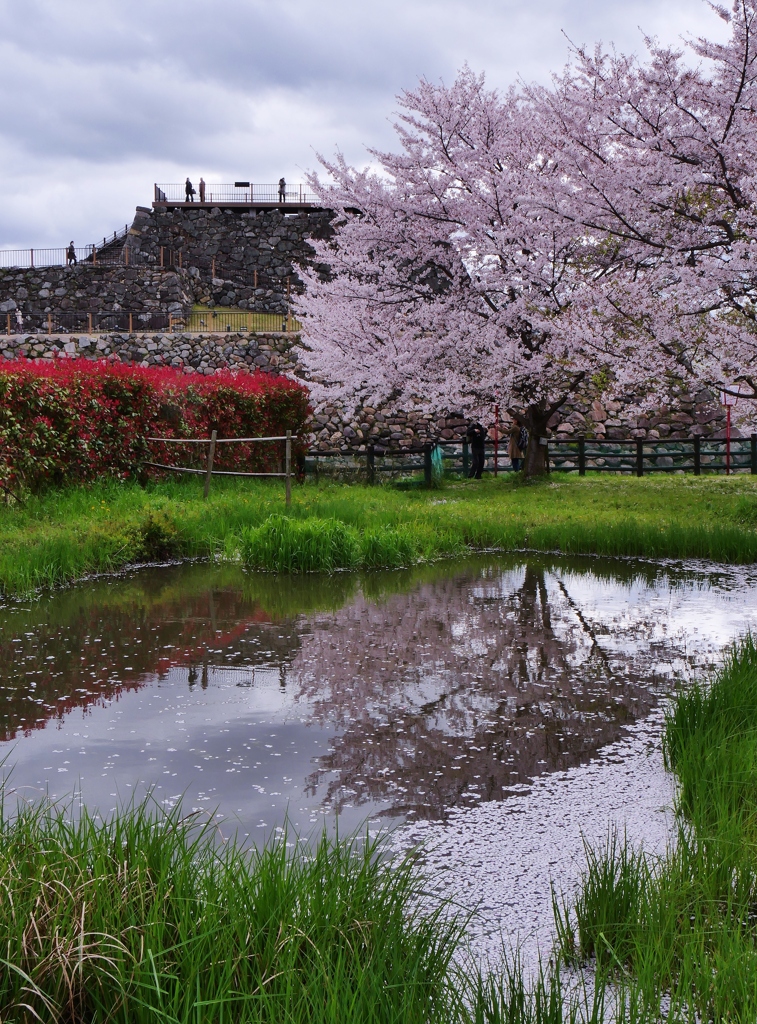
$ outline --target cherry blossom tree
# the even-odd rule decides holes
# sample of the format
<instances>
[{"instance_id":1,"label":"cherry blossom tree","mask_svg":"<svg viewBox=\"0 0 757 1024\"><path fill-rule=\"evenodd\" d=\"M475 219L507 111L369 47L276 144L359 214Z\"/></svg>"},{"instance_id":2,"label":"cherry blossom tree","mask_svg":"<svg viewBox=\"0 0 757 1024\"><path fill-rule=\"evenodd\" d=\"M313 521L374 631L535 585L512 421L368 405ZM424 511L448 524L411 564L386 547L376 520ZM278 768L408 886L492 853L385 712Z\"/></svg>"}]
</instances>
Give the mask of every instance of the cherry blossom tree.
<instances>
[{"instance_id":1,"label":"cherry blossom tree","mask_svg":"<svg viewBox=\"0 0 757 1024\"><path fill-rule=\"evenodd\" d=\"M503 96L486 89L483 78L464 68L451 88L426 82L399 97L398 153L372 152L376 169L357 171L340 158L323 162L332 184L312 178L313 187L337 216L335 237L317 245L319 259L331 266L328 281L311 274L302 304L309 370L319 384L347 409L376 404L477 412L499 395L531 433L524 472L529 476L543 471L549 419L580 389L604 382L650 403L663 397L671 373L698 381L745 381L754 389L755 327L754 95L755 7L742 0L731 13L717 12L731 22L731 39L724 46L697 39L690 47L702 65L692 68L679 53L647 40L647 62L599 51L574 50L572 64L547 88L513 89Z\"/></svg>"},{"instance_id":2,"label":"cherry blossom tree","mask_svg":"<svg viewBox=\"0 0 757 1024\"><path fill-rule=\"evenodd\" d=\"M558 169L551 196L545 199L551 215L574 224L591 250L592 288L583 292L595 315L581 317L585 328L622 337L651 338L675 357L676 366L712 384L732 389L735 384L757 399L757 277L755 270L757 227L755 163L757 156L757 7L752 0L737 0L732 11L714 8L732 29L725 45L698 38L689 44L689 54L699 61L693 68L682 53L646 40L650 58L643 64L623 56L576 49L573 63L550 89L530 90L530 96L543 112L541 123L550 135L543 148Z\"/></svg>"}]
</instances>

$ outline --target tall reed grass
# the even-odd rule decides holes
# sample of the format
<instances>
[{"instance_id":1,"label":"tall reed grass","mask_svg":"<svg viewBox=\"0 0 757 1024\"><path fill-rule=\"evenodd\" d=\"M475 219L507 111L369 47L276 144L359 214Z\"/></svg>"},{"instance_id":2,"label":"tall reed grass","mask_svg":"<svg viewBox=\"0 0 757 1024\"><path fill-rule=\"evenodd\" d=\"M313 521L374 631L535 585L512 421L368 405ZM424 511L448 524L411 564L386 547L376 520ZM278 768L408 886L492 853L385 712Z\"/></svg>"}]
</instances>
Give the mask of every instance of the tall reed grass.
<instances>
[{"instance_id":1,"label":"tall reed grass","mask_svg":"<svg viewBox=\"0 0 757 1024\"><path fill-rule=\"evenodd\" d=\"M241 533L239 546L242 561L251 568L291 573L308 572L332 572L339 570L362 568L394 568L407 567L417 561L421 548L409 529L377 526L360 531L335 519L312 518L300 520L274 514L258 527L248 528Z\"/></svg>"},{"instance_id":2,"label":"tall reed grass","mask_svg":"<svg viewBox=\"0 0 757 1024\"><path fill-rule=\"evenodd\" d=\"M324 835L315 847L283 834L261 850L246 848L177 808L165 813L149 802L129 805L105 820L84 810L75 813L45 801L0 812L0 1020L62 1024L389 1024L567 1024L582 1020L595 1024L602 1020L602 994L590 1001L565 996L558 970L540 971L528 981L518 957L485 974L464 956L464 922L440 896L433 902L423 888L414 857L391 862L371 838L329 839Z\"/></svg>"},{"instance_id":3,"label":"tall reed grass","mask_svg":"<svg viewBox=\"0 0 757 1024\"><path fill-rule=\"evenodd\" d=\"M390 867L380 859L374 841L332 841L324 837L314 849L278 838L260 852L220 840L214 830L175 810L165 815L144 805L130 807L103 822L84 811L77 819L47 803L4 817L0 829L0 912L3 940L0 955L0 1019L81 1022L290 1022L414 1022L463 1020L462 979L451 959L461 940L461 922L442 911L419 913L414 898L418 880L409 861Z\"/></svg>"},{"instance_id":4,"label":"tall reed grass","mask_svg":"<svg viewBox=\"0 0 757 1024\"><path fill-rule=\"evenodd\" d=\"M595 957L600 977L620 987L623 1019L658 1020L677 1021L752 1021L757 1019L757 716L757 647L750 635L735 646L713 679L678 693L667 720L664 741L666 763L677 775L679 828L667 854L657 860L630 849L624 837L612 834L603 850L589 851L586 875L572 910L556 907L561 957L573 962Z\"/></svg>"}]
</instances>

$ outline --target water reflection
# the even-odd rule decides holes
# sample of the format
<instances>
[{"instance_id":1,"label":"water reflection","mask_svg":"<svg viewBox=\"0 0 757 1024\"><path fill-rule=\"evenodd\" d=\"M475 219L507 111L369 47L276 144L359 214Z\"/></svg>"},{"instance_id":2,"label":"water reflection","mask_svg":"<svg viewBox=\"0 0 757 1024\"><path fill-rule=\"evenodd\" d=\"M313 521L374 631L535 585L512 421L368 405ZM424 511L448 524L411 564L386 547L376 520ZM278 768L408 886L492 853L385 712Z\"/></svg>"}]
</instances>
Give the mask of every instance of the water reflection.
<instances>
[{"instance_id":1,"label":"water reflection","mask_svg":"<svg viewBox=\"0 0 757 1024\"><path fill-rule=\"evenodd\" d=\"M755 621L755 572L547 558L478 559L398 573L295 578L245 574L235 567L195 565L144 570L117 580L93 582L35 603L0 608L0 728L15 787L64 793L79 778L86 800L106 807L144 783L168 803L183 793L189 804L236 814L248 827L276 825L287 811L298 826L336 809L352 824L371 814L440 817L449 807L503 798L536 775L576 765L619 736L624 726L646 714L675 679L714 659L724 643Z\"/></svg>"}]
</instances>

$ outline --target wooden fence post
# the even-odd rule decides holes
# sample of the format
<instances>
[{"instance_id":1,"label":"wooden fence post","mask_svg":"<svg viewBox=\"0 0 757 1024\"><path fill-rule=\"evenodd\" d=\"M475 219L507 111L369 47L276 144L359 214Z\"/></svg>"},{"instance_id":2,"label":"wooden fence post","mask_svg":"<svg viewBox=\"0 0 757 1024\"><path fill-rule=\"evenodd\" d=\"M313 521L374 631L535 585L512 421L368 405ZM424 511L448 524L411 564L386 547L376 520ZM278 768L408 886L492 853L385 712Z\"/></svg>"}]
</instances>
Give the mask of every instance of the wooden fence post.
<instances>
[{"instance_id":1,"label":"wooden fence post","mask_svg":"<svg viewBox=\"0 0 757 1024\"><path fill-rule=\"evenodd\" d=\"M217 434L217 430L212 429L207 461L207 469L204 488L204 498L207 499L209 492L211 480L213 465Z\"/></svg>"},{"instance_id":2,"label":"wooden fence post","mask_svg":"<svg viewBox=\"0 0 757 1024\"><path fill-rule=\"evenodd\" d=\"M585 436L579 436L578 441L578 470L580 476L585 476L586 472L586 465Z\"/></svg>"},{"instance_id":3,"label":"wooden fence post","mask_svg":"<svg viewBox=\"0 0 757 1024\"><path fill-rule=\"evenodd\" d=\"M701 437L697 435L694 439L694 475L701 476Z\"/></svg>"},{"instance_id":4,"label":"wooden fence post","mask_svg":"<svg viewBox=\"0 0 757 1024\"><path fill-rule=\"evenodd\" d=\"M11 333L11 315L9 311L7 314L7 334L10 335Z\"/></svg>"},{"instance_id":5,"label":"wooden fence post","mask_svg":"<svg viewBox=\"0 0 757 1024\"><path fill-rule=\"evenodd\" d=\"M750 437L750 467L752 475L757 475L757 433L752 433Z\"/></svg>"},{"instance_id":6,"label":"wooden fence post","mask_svg":"<svg viewBox=\"0 0 757 1024\"><path fill-rule=\"evenodd\" d=\"M375 449L373 445L367 445L367 480L370 485L375 484Z\"/></svg>"},{"instance_id":7,"label":"wooden fence post","mask_svg":"<svg viewBox=\"0 0 757 1024\"><path fill-rule=\"evenodd\" d=\"M285 500L287 508L291 506L291 430L287 429L286 434L285 461L285 471L286 475L285 484Z\"/></svg>"},{"instance_id":8,"label":"wooden fence post","mask_svg":"<svg viewBox=\"0 0 757 1024\"><path fill-rule=\"evenodd\" d=\"M160 268L163 269L164 267L164 247L160 245Z\"/></svg>"},{"instance_id":9,"label":"wooden fence post","mask_svg":"<svg viewBox=\"0 0 757 1024\"><path fill-rule=\"evenodd\" d=\"M92 319L92 315L91 312L87 314L88 318L88 333L91 334L93 333Z\"/></svg>"},{"instance_id":10,"label":"wooden fence post","mask_svg":"<svg viewBox=\"0 0 757 1024\"><path fill-rule=\"evenodd\" d=\"M643 461L644 457L643 446L643 439L637 437L636 442L636 473L637 477L643 477Z\"/></svg>"},{"instance_id":11,"label":"wooden fence post","mask_svg":"<svg viewBox=\"0 0 757 1024\"><path fill-rule=\"evenodd\" d=\"M133 314L129 312L129 333L132 334L133 332Z\"/></svg>"},{"instance_id":12,"label":"wooden fence post","mask_svg":"<svg viewBox=\"0 0 757 1024\"><path fill-rule=\"evenodd\" d=\"M465 439L462 443L462 473L464 478L468 477L470 465L469 458L469 447L468 443Z\"/></svg>"},{"instance_id":13,"label":"wooden fence post","mask_svg":"<svg viewBox=\"0 0 757 1024\"><path fill-rule=\"evenodd\" d=\"M433 482L432 477L432 446L429 442L424 445L424 483L426 487L431 487Z\"/></svg>"}]
</instances>

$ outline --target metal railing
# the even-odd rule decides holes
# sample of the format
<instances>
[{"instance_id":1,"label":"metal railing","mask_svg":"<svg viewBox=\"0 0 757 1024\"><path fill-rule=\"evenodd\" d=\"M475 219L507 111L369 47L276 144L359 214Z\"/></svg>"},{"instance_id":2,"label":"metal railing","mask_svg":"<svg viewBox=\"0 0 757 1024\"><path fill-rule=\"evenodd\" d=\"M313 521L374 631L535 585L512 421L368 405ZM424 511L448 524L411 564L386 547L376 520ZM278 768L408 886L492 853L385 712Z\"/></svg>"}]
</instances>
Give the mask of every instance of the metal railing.
<instances>
[{"instance_id":1,"label":"metal railing","mask_svg":"<svg viewBox=\"0 0 757 1024\"><path fill-rule=\"evenodd\" d=\"M162 311L54 311L47 313L24 313L17 311L5 313L5 324L0 320L0 329L7 335L40 335L156 332L213 334L246 333L297 333L301 328L300 322L285 314L260 313L249 311L226 311L221 306L217 310L195 311L185 314Z\"/></svg>"},{"instance_id":2,"label":"metal railing","mask_svg":"<svg viewBox=\"0 0 757 1024\"><path fill-rule=\"evenodd\" d=\"M204 195L201 195L199 182L193 182L196 193L192 198L195 203L205 202L216 205L226 203L278 205L290 204L320 206L320 200L307 186L300 183L287 183L282 196L278 184L245 182L229 183L205 183ZM154 188L155 203L187 203L186 187L185 183L155 183Z\"/></svg>"},{"instance_id":3,"label":"metal railing","mask_svg":"<svg viewBox=\"0 0 757 1024\"><path fill-rule=\"evenodd\" d=\"M111 237L103 237L102 243L95 243L81 247L74 247L72 251L69 246L10 250L0 250L0 269L32 269L61 266L72 264L107 265L124 262L124 252L128 253L122 243L128 233L128 224L120 231L115 231Z\"/></svg>"},{"instance_id":4,"label":"metal railing","mask_svg":"<svg viewBox=\"0 0 757 1024\"><path fill-rule=\"evenodd\" d=\"M75 249L76 265L93 267L102 266L139 266L170 271L176 269L197 269L203 278L210 281L221 280L243 285L256 291L261 297L268 293L290 296L291 291L301 292L303 285L297 276L269 274L254 267L250 268L232 259L197 255L160 245L155 251L141 251L109 243L105 248L90 246ZM51 249L0 250L0 269L21 269L63 266L72 263L68 248Z\"/></svg>"}]
</instances>

